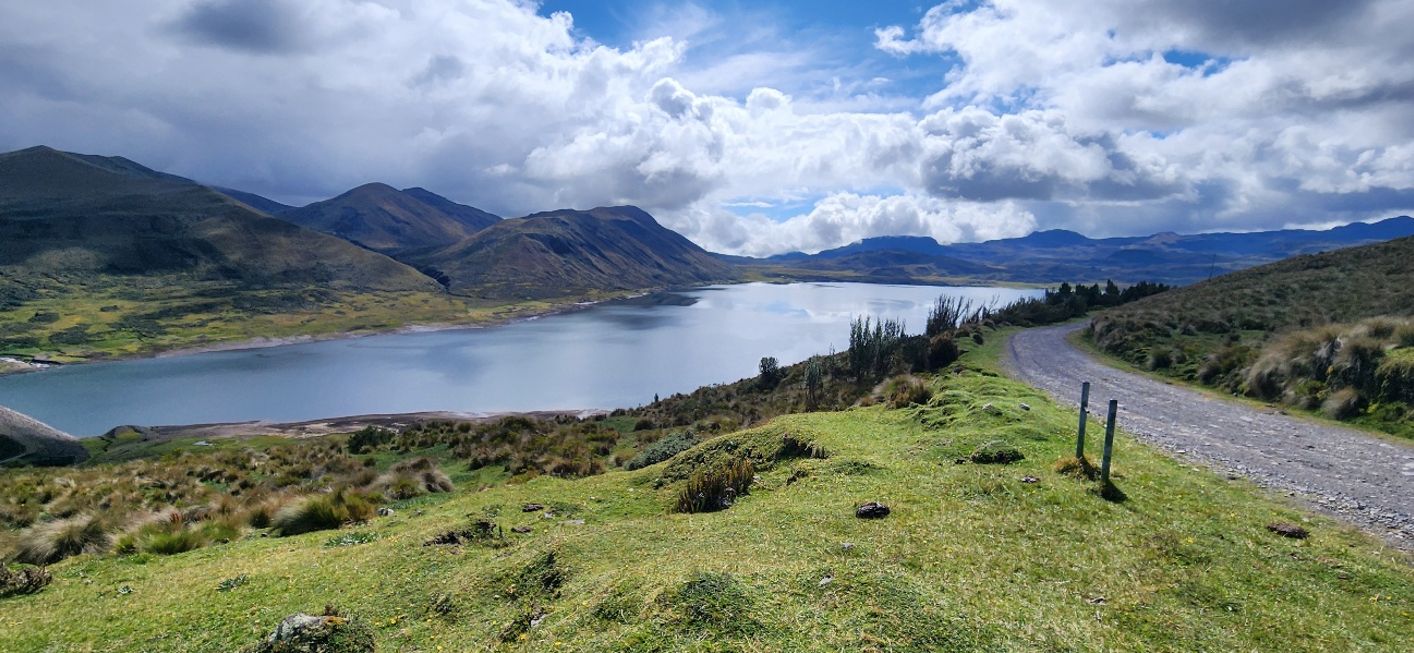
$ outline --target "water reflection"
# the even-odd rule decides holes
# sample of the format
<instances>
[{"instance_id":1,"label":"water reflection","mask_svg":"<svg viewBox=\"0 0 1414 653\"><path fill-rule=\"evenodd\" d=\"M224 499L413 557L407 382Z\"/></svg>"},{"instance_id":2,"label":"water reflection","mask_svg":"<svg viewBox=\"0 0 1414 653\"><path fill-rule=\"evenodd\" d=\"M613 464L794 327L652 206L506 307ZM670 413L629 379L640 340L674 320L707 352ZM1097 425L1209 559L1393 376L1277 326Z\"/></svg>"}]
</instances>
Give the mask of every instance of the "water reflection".
<instances>
[{"instance_id":1,"label":"water reflection","mask_svg":"<svg viewBox=\"0 0 1414 653\"><path fill-rule=\"evenodd\" d=\"M830 283L826 284L744 284L645 297L498 327L396 334L259 349L75 366L31 374L0 377L0 403L77 434L94 435L120 424L173 424L255 420L290 421L352 414L444 410L475 412L633 406L662 395L751 376L761 356L774 356L785 364L847 346L848 322L855 315L869 314L904 319L912 333L923 328L928 308L941 292L985 302L999 296L1004 301L1038 292L1003 288L953 288Z\"/></svg>"}]
</instances>

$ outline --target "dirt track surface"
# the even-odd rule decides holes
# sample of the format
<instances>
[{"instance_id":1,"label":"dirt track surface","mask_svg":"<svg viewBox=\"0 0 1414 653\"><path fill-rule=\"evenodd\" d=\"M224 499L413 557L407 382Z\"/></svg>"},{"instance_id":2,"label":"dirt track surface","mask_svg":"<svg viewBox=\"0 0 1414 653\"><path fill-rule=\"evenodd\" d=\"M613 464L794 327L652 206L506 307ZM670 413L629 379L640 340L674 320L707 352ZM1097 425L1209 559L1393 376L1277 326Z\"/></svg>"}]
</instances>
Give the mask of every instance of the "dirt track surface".
<instances>
[{"instance_id":1,"label":"dirt track surface","mask_svg":"<svg viewBox=\"0 0 1414 653\"><path fill-rule=\"evenodd\" d=\"M1250 478L1258 484L1290 493L1326 513L1350 522L1406 550L1414 550L1414 448L1353 430L1283 415L1274 408L1261 409L1217 398L1103 364L1066 341L1083 323L1019 331L1008 341L1003 363L1011 376L1043 390L1064 404L1078 406L1082 381L1091 381L1090 412L1103 420L1108 399L1119 400L1119 427L1171 453ZM1097 451L1104 431L1096 438L1093 425L1087 433L1087 450Z\"/></svg>"}]
</instances>

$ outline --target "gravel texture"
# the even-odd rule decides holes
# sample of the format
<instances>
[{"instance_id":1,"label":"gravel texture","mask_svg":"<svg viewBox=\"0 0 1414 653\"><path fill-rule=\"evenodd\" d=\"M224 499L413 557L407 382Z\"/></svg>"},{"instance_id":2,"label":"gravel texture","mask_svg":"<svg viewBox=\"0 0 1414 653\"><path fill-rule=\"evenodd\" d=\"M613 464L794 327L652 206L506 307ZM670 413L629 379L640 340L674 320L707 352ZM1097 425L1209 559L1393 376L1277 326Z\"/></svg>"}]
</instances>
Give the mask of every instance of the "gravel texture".
<instances>
[{"instance_id":1,"label":"gravel texture","mask_svg":"<svg viewBox=\"0 0 1414 653\"><path fill-rule=\"evenodd\" d=\"M1089 411L1103 420L1108 400L1118 399L1120 428L1184 459L1202 462L1306 501L1318 510L1344 520L1373 533L1404 550L1414 551L1414 447L1349 429L1286 415L1276 408L1259 408L1225 400L1103 364L1069 343L1067 337L1084 323L1023 330L1008 341L1003 364L1011 376L1041 389L1063 403L1078 406L1082 381L1092 382ZM1087 450L1097 451L1104 435L1093 427L1087 434Z\"/></svg>"}]
</instances>

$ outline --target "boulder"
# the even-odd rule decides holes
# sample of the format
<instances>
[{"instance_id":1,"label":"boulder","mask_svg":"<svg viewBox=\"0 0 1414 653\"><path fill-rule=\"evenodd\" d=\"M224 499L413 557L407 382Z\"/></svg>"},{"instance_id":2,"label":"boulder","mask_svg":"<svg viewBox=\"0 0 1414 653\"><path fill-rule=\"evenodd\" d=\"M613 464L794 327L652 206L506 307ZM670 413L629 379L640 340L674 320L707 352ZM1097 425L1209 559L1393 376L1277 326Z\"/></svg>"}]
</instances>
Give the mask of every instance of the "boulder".
<instances>
[{"instance_id":1,"label":"boulder","mask_svg":"<svg viewBox=\"0 0 1414 653\"><path fill-rule=\"evenodd\" d=\"M1298 525L1282 522L1270 524L1266 526L1268 530L1284 537L1295 539L1304 539L1308 538L1310 534L1308 530Z\"/></svg>"},{"instance_id":2,"label":"boulder","mask_svg":"<svg viewBox=\"0 0 1414 653\"><path fill-rule=\"evenodd\" d=\"M76 464L88 459L88 452L78 439L20 413L0 406L0 466L59 466Z\"/></svg>"},{"instance_id":3,"label":"boulder","mask_svg":"<svg viewBox=\"0 0 1414 653\"><path fill-rule=\"evenodd\" d=\"M872 501L860 505L856 510L856 517L863 519L878 519L886 517L890 514L891 510L888 506L876 501Z\"/></svg>"},{"instance_id":4,"label":"boulder","mask_svg":"<svg viewBox=\"0 0 1414 653\"><path fill-rule=\"evenodd\" d=\"M284 618L265 640L245 649L242 653L372 653L376 650L372 629L360 621L339 615L334 610L326 609L326 614L318 616L299 613Z\"/></svg>"}]
</instances>

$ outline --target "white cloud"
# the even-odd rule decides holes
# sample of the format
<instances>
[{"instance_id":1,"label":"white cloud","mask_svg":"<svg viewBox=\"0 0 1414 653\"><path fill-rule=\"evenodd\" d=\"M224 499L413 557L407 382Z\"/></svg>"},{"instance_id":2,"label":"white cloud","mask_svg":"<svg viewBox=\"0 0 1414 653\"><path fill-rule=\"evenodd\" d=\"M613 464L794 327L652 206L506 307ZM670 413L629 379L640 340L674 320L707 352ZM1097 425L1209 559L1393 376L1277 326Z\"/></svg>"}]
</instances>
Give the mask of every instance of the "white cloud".
<instances>
[{"instance_id":1,"label":"white cloud","mask_svg":"<svg viewBox=\"0 0 1414 653\"><path fill-rule=\"evenodd\" d=\"M123 155L169 171L294 201L317 200L369 180L426 187L490 210L516 215L556 207L635 202L705 246L755 254L830 248L867 236L907 233L953 240L1008 236L1033 227L1067 227L1102 234L1274 226L1368 218L1414 204L1414 18L1414 1L1400 0L1213 3L1105 0L1085 4L1011 0L941 4L914 25L859 26L856 38L873 33L875 52L841 51L848 39L790 38L759 13L740 21L694 4L646 15L632 44L612 48L588 39L569 14L537 15L537 5L523 0L141 0L122 4L59 0L0 7L0 149L44 143L79 151ZM916 85L920 61L957 63L921 92ZM772 217L732 212L754 204L776 209ZM873 55L896 71L861 62ZM780 205L804 207L782 219Z\"/></svg>"}]
</instances>

